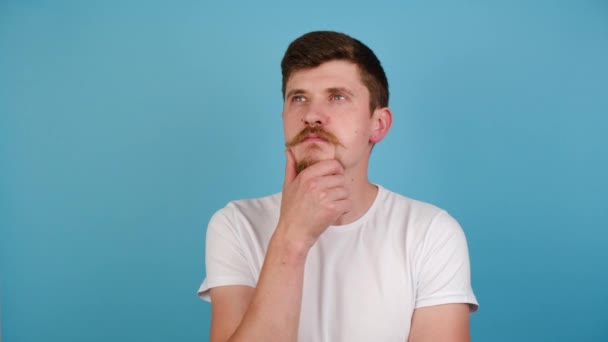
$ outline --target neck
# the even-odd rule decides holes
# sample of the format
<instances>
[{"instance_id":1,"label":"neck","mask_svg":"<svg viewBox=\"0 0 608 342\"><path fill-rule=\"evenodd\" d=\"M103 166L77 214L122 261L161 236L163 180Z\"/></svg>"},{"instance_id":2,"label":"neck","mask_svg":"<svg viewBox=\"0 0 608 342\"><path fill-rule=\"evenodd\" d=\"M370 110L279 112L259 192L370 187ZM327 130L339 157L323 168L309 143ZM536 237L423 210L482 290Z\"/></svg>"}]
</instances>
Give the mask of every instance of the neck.
<instances>
[{"instance_id":1,"label":"neck","mask_svg":"<svg viewBox=\"0 0 608 342\"><path fill-rule=\"evenodd\" d=\"M343 225L351 223L360 218L372 205L376 197L378 191L378 187L371 183L369 181L367 177L367 170L366 168L360 172L355 172L355 170L345 172L345 176L347 177L347 182L346 186L349 191L350 189L350 198L352 201L352 209L343 215L334 222L333 225Z\"/></svg>"}]
</instances>

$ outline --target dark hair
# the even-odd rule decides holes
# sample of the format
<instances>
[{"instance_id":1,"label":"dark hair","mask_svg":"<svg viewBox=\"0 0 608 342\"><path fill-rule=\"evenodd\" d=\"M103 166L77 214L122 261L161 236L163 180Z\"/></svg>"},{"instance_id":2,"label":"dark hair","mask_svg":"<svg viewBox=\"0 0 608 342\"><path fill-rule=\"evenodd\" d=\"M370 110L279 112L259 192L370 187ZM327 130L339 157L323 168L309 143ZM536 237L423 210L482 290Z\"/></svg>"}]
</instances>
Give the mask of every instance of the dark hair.
<instances>
[{"instance_id":1,"label":"dark hair","mask_svg":"<svg viewBox=\"0 0 608 342\"><path fill-rule=\"evenodd\" d=\"M358 66L362 82L367 88L370 94L370 107L372 111L380 107L387 107L389 98L388 83L385 73L379 60L371 49L358 40L342 33L330 31L315 31L303 35L292 42L287 49L281 63L282 75L282 93L285 98L286 84L293 72L316 67L327 61L336 60L344 60L352 62Z\"/></svg>"}]
</instances>

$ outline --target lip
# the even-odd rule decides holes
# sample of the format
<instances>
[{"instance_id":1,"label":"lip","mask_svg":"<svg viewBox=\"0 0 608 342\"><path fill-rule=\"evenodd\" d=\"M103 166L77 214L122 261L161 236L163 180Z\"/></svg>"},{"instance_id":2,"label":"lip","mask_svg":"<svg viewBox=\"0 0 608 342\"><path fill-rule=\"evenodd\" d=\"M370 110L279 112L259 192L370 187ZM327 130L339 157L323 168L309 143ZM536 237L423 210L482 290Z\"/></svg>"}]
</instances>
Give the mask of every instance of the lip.
<instances>
[{"instance_id":1,"label":"lip","mask_svg":"<svg viewBox=\"0 0 608 342\"><path fill-rule=\"evenodd\" d=\"M304 142L326 142L326 140L315 134L309 134L304 140Z\"/></svg>"}]
</instances>

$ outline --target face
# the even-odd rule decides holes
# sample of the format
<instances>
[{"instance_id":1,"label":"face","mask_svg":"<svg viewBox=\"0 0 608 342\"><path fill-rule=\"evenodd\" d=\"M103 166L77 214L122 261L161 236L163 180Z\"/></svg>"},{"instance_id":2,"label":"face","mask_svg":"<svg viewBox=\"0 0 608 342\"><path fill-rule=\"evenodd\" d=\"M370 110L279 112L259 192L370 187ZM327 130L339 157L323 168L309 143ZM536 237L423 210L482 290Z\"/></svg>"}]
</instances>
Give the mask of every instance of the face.
<instances>
[{"instance_id":1,"label":"face","mask_svg":"<svg viewBox=\"0 0 608 342\"><path fill-rule=\"evenodd\" d=\"M284 132L288 148L292 151L299 166L298 171L321 160L336 159L341 162L346 169L361 167L367 167L367 163L378 126L378 120L369 108L370 98L369 91L362 82L356 65L347 61L328 61L315 68L302 70L294 72L287 82L286 86L283 116Z\"/></svg>"}]
</instances>

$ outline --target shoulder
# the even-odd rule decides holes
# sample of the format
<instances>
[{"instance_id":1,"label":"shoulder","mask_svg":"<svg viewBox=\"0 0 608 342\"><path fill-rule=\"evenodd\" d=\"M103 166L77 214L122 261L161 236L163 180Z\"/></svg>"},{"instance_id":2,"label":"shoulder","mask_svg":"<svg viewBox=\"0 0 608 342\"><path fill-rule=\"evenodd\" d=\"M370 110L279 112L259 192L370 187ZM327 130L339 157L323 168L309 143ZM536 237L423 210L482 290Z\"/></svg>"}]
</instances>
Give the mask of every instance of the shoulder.
<instances>
[{"instance_id":1,"label":"shoulder","mask_svg":"<svg viewBox=\"0 0 608 342\"><path fill-rule=\"evenodd\" d=\"M265 231L275 227L280 212L281 192L275 194L258 198L234 200L229 202L222 208L216 211L209 221L209 230L230 230L235 232L242 232L243 230L258 231L263 230Z\"/></svg>"},{"instance_id":2,"label":"shoulder","mask_svg":"<svg viewBox=\"0 0 608 342\"><path fill-rule=\"evenodd\" d=\"M425 202L408 197L392 191L388 189L379 186L379 201L381 205L380 210L386 214L394 216L405 216L410 224L416 224L429 223L444 210L430 203Z\"/></svg>"},{"instance_id":3,"label":"shoulder","mask_svg":"<svg viewBox=\"0 0 608 342\"><path fill-rule=\"evenodd\" d=\"M234 200L229 202L222 208L216 211L213 217L220 216L226 217L227 216L263 216L273 212L278 208L280 209L281 193L272 194L272 195L256 198Z\"/></svg>"},{"instance_id":4,"label":"shoulder","mask_svg":"<svg viewBox=\"0 0 608 342\"><path fill-rule=\"evenodd\" d=\"M280 208L281 193L276 193L274 194L257 198L235 200L228 203L225 208L232 208L232 209L245 214L253 212L257 213L271 211Z\"/></svg>"},{"instance_id":5,"label":"shoulder","mask_svg":"<svg viewBox=\"0 0 608 342\"><path fill-rule=\"evenodd\" d=\"M441 231L452 232L461 230L460 226L456 220L445 210L433 204L411 198L392 191L379 186L380 206L379 210L383 216L388 218L388 222L403 222L404 227L407 227L408 235L415 240L422 240L430 233Z\"/></svg>"}]
</instances>

